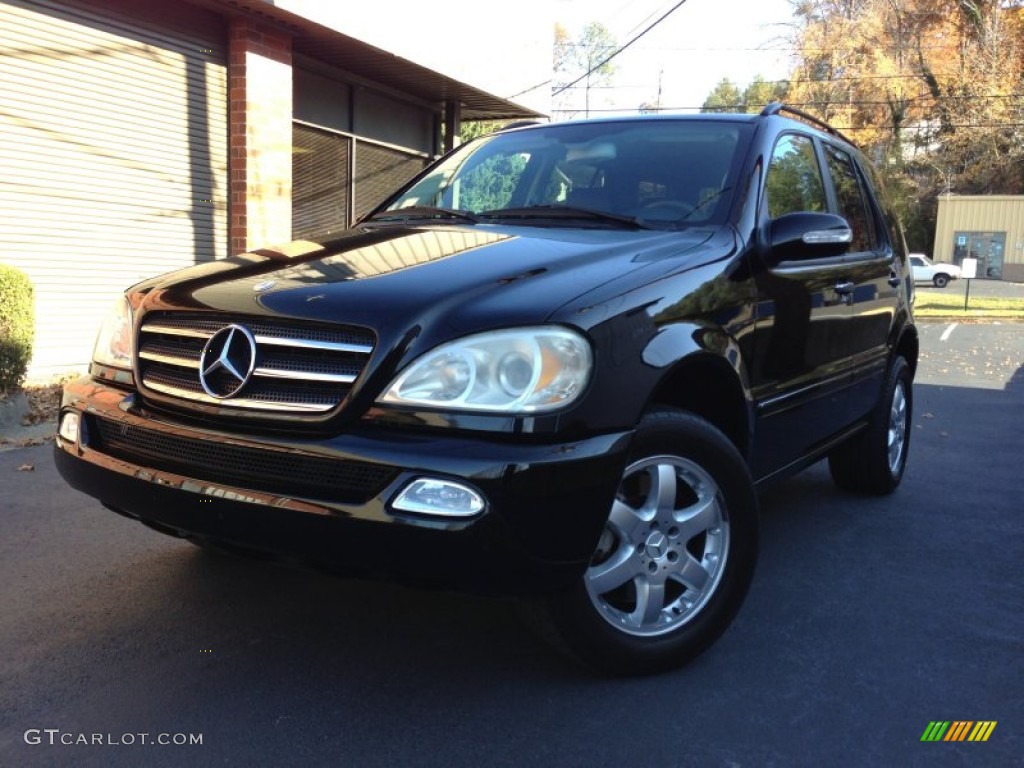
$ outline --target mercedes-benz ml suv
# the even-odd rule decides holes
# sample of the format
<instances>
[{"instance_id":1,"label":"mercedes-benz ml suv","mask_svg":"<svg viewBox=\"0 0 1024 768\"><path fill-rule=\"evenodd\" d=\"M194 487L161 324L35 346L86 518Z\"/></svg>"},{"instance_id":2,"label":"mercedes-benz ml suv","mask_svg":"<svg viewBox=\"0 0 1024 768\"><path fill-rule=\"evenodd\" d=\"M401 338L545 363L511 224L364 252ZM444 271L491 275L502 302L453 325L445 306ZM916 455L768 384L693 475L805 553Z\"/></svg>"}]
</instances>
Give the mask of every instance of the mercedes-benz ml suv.
<instances>
[{"instance_id":1,"label":"mercedes-benz ml suv","mask_svg":"<svg viewBox=\"0 0 1024 768\"><path fill-rule=\"evenodd\" d=\"M523 597L562 645L593 666L615 672L649 672L681 664L710 645L735 617L751 580L758 548L758 487L826 458L836 483L850 491L885 494L898 487L907 458L913 377L918 354L905 245L871 168L856 148L829 127L775 103L758 115L644 116L536 125L508 130L467 143L439 160L350 230L324 240L247 253L149 280L130 288L98 336L89 375L66 386L55 453L63 477L116 512L195 543L259 552L426 584Z\"/></svg>"}]
</instances>

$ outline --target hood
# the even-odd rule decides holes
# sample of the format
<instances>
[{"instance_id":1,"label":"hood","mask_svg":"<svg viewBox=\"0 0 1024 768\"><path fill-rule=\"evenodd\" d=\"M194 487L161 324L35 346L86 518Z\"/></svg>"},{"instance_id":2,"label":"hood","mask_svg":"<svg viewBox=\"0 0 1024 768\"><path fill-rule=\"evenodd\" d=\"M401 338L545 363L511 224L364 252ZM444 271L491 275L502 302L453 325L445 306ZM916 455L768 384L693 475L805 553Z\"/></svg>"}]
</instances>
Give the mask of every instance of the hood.
<instances>
[{"instance_id":1,"label":"hood","mask_svg":"<svg viewBox=\"0 0 1024 768\"><path fill-rule=\"evenodd\" d=\"M212 310L245 315L267 315L365 326L385 337L429 330L428 336L451 337L493 328L544 322L559 307L614 280L668 261L692 266L709 261L719 249L703 247L715 230L697 229L676 232L592 229L479 226L394 226L355 229L327 243L300 242L193 267L142 283L135 289L147 291L143 310L166 309Z\"/></svg>"}]
</instances>

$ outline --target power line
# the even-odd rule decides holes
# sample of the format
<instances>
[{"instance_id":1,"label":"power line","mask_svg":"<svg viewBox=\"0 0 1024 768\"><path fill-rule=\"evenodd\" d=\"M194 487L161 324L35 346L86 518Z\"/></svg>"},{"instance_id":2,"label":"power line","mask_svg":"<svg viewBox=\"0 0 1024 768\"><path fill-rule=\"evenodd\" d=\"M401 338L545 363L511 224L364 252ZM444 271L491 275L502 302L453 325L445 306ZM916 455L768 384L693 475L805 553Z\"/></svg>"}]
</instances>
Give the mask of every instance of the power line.
<instances>
[{"instance_id":1,"label":"power line","mask_svg":"<svg viewBox=\"0 0 1024 768\"><path fill-rule=\"evenodd\" d=\"M815 54L847 52L843 49L838 47L824 48L805 48L793 46L775 47L760 46L756 47L717 47L695 46L641 46L642 50L650 52L662 51L674 53L687 52L712 53L751 52L803 54ZM877 46L872 51L907 51L915 53L919 50L925 51L932 50L950 50L952 46L948 45L941 45L911 46L894 44ZM573 42L564 42L564 47L584 47L585 43Z\"/></svg>"},{"instance_id":2,"label":"power line","mask_svg":"<svg viewBox=\"0 0 1024 768\"><path fill-rule=\"evenodd\" d=\"M657 15L660 11L660 7L664 7L665 3L661 3L659 8L657 8L649 13L639 22L632 27L626 34L631 35L639 29L651 19Z\"/></svg>"},{"instance_id":3,"label":"power line","mask_svg":"<svg viewBox=\"0 0 1024 768\"><path fill-rule=\"evenodd\" d=\"M887 80L923 80L924 74L917 74L883 75L843 75L832 77L810 78L786 78L769 80L763 79L752 79L749 84L758 83L770 85L800 83L830 83ZM639 85L622 85L613 84L609 85L591 86L592 89L638 88L647 87L647 84ZM587 87L586 86L564 86L564 89ZM735 83L729 82L739 87L743 83Z\"/></svg>"},{"instance_id":4,"label":"power line","mask_svg":"<svg viewBox=\"0 0 1024 768\"><path fill-rule=\"evenodd\" d=\"M955 123L944 125L949 128L1015 128L1024 127L1024 122L988 122L986 123ZM693 112L703 110L704 106L668 106L659 108L659 113L682 112L686 111ZM638 108L591 108L590 112L613 113L629 113L638 112ZM920 132L937 130L938 126L931 126L916 124L907 124L902 126L902 130ZM715 107L713 112L709 112L704 114L713 114L734 112L746 109L748 105L735 105L727 107ZM836 129L845 131L862 130L873 126L843 126L833 125ZM551 113L576 114L582 110L576 109L555 109ZM822 106L818 103L790 104L786 105L802 108Z\"/></svg>"},{"instance_id":5,"label":"power line","mask_svg":"<svg viewBox=\"0 0 1024 768\"><path fill-rule=\"evenodd\" d=\"M931 92L925 91L919 93L898 97L902 100L915 101L931 101L935 102L984 100L988 101L1011 100L1020 100L1024 106L1024 93L1006 94L970 94L964 95L942 94L937 98ZM649 90L652 84L647 83L641 85L619 86L593 86L591 90ZM834 103L839 103L859 105L869 105L888 104L890 100L858 100L840 99ZM832 81L819 80L817 81L800 81L804 83L827 83ZM773 84L769 81L762 81L768 85ZM795 103L791 106L800 106Z\"/></svg>"},{"instance_id":6,"label":"power line","mask_svg":"<svg viewBox=\"0 0 1024 768\"><path fill-rule=\"evenodd\" d=\"M507 100L511 100L530 92L536 90L552 83L553 82L551 78L549 79L523 90L509 96L505 97Z\"/></svg>"},{"instance_id":7,"label":"power line","mask_svg":"<svg viewBox=\"0 0 1024 768\"><path fill-rule=\"evenodd\" d=\"M682 5L687 0L683 0L672 8L648 27L638 34L623 46L616 50L607 58L579 78L568 85L562 86L562 90L568 89L584 79L627 48L660 23ZM553 78L549 78L544 81L506 97L510 100L553 83ZM655 15L658 11L653 11L642 21L633 27L627 34L631 34ZM582 47L583 43L565 42L560 44L567 47ZM555 91L552 95L556 95L562 91ZM628 3L621 8L627 7Z\"/></svg>"},{"instance_id":8,"label":"power line","mask_svg":"<svg viewBox=\"0 0 1024 768\"><path fill-rule=\"evenodd\" d=\"M552 95L557 95L572 86L582 81L627 49L634 43L653 29L684 4L688 0L679 0L672 8L647 27L641 32L636 35L627 42L575 80L554 91Z\"/></svg>"}]
</instances>

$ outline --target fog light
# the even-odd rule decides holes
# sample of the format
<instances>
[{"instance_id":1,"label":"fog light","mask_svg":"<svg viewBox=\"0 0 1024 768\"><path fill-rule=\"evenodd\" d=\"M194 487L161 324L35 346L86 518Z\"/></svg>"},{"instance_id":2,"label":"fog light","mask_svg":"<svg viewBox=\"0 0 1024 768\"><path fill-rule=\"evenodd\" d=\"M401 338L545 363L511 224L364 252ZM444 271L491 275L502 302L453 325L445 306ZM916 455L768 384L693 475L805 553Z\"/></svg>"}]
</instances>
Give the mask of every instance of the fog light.
<instances>
[{"instance_id":1,"label":"fog light","mask_svg":"<svg viewBox=\"0 0 1024 768\"><path fill-rule=\"evenodd\" d=\"M483 497L475 491L461 484L441 479L420 478L410 483L400 492L391 505L396 510L417 514L446 517L471 517L482 511L485 505Z\"/></svg>"},{"instance_id":2,"label":"fog light","mask_svg":"<svg viewBox=\"0 0 1024 768\"><path fill-rule=\"evenodd\" d=\"M72 411L68 411L63 414L60 421L59 430L59 434L62 439L68 442L74 443L78 442L80 422L80 418L78 413Z\"/></svg>"}]
</instances>

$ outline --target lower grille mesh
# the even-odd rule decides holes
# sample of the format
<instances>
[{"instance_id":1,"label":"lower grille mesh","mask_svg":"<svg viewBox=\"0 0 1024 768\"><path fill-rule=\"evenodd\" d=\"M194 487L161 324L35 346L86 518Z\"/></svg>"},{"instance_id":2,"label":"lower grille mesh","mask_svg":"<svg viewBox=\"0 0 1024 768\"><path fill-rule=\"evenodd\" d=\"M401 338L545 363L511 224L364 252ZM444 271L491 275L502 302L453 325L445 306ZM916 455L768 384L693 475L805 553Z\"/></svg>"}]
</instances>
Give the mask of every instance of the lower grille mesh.
<instances>
[{"instance_id":1,"label":"lower grille mesh","mask_svg":"<svg viewBox=\"0 0 1024 768\"><path fill-rule=\"evenodd\" d=\"M105 418L89 417L90 447L112 457L147 467L176 473L192 478L276 494L350 503L364 503L384 489L397 473L394 469L370 463L246 447L187 437L120 423Z\"/></svg>"}]
</instances>

